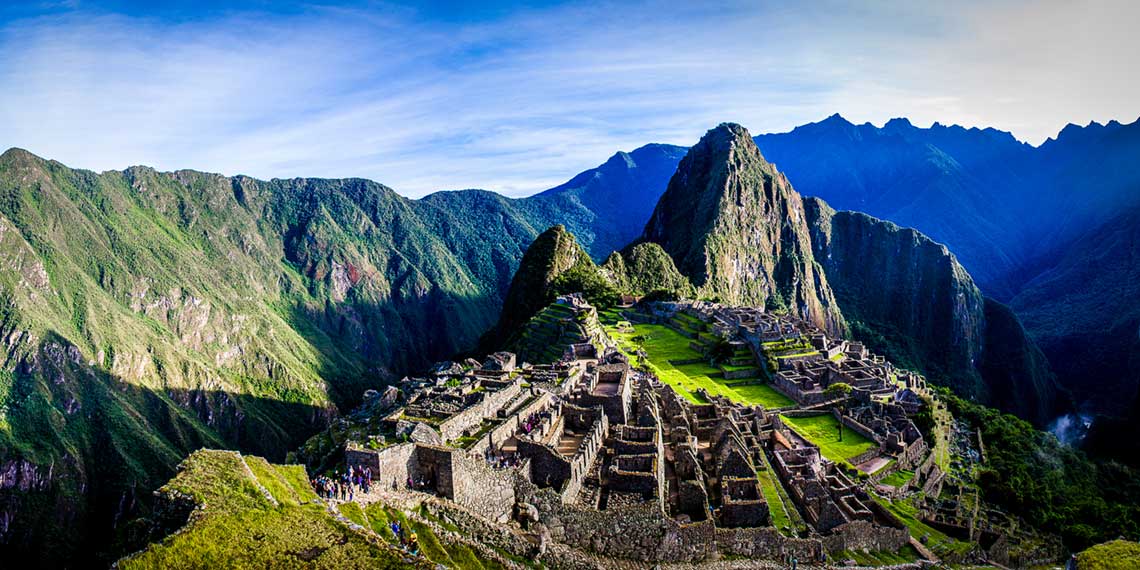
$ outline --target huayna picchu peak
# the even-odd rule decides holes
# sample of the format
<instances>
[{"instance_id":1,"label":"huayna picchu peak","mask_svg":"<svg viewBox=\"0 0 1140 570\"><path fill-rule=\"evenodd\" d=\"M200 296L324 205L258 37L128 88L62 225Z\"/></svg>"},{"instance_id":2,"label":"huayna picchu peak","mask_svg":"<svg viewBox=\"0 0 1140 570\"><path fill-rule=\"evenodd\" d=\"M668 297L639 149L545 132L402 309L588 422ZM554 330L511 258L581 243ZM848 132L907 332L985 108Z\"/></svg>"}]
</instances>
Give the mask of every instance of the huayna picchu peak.
<instances>
[{"instance_id":1,"label":"huayna picchu peak","mask_svg":"<svg viewBox=\"0 0 1140 570\"><path fill-rule=\"evenodd\" d=\"M672 256L679 270L689 277L702 294L735 304L755 304L775 308L785 308L833 333L843 333L847 328L824 274L813 259L802 200L784 176L763 158L747 130L739 125L725 123L707 132L682 160L646 226L641 240L657 243Z\"/></svg>"}]
</instances>

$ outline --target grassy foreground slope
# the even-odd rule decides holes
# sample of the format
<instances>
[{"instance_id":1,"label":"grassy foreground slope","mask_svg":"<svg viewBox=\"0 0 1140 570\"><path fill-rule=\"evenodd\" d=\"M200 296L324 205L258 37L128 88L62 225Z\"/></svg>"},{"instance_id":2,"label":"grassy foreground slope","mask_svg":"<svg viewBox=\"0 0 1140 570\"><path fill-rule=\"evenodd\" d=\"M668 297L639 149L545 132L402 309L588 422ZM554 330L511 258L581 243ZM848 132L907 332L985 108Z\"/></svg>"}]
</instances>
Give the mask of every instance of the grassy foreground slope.
<instances>
[{"instance_id":1,"label":"grassy foreground slope","mask_svg":"<svg viewBox=\"0 0 1140 570\"><path fill-rule=\"evenodd\" d=\"M158 492L171 500L189 498L197 507L181 530L141 552L120 561L119 567L126 569L249 567L367 568L410 568L418 564L383 542L354 531L330 515L309 486L302 467L273 465L260 458L226 451L202 450L193 454L182 463L179 474Z\"/></svg>"}]
</instances>

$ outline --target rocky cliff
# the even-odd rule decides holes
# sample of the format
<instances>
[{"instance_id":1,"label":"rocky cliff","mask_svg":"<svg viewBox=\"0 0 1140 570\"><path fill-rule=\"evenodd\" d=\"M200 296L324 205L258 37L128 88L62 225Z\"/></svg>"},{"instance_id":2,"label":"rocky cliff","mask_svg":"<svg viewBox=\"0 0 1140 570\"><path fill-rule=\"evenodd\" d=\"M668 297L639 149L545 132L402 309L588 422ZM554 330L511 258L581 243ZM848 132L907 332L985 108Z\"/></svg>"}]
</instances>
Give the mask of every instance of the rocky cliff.
<instances>
[{"instance_id":1,"label":"rocky cliff","mask_svg":"<svg viewBox=\"0 0 1140 570\"><path fill-rule=\"evenodd\" d=\"M817 197L804 200L816 260L820 260L854 335L896 362L922 371L935 381L952 387L958 392L1042 424L1052 416L1057 396L1053 377L1040 351L1027 337L1016 317L1005 306L984 297L970 276L948 249L918 232L856 212L837 212Z\"/></svg>"},{"instance_id":2,"label":"rocky cliff","mask_svg":"<svg viewBox=\"0 0 1140 570\"><path fill-rule=\"evenodd\" d=\"M716 297L725 303L761 305L774 310L788 310L834 333L846 332L846 325L824 273L814 260L801 197L793 190L787 179L766 161L743 126L724 123L706 133L681 162L645 228L641 241L657 243L672 257L681 273L689 277L702 295Z\"/></svg>"}]
</instances>

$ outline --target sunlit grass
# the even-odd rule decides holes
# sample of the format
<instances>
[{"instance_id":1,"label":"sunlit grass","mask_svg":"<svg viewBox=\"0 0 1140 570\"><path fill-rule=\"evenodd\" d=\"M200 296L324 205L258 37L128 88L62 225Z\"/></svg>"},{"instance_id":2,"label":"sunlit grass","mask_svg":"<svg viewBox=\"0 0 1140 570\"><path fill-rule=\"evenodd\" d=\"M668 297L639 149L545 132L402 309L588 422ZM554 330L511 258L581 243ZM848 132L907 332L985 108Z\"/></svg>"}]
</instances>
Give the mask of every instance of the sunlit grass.
<instances>
[{"instance_id":1,"label":"sunlit grass","mask_svg":"<svg viewBox=\"0 0 1140 570\"><path fill-rule=\"evenodd\" d=\"M631 330L619 331L616 326L607 326L607 332L627 354L635 355L639 348L645 351L647 358L644 364L665 383L671 386L684 397L693 403L703 403L696 391L703 389L709 394L722 396L746 405L761 405L769 408L791 406L793 401L758 379L726 381L720 369L704 361L688 364L674 364L675 361L685 361L702 358L701 354L689 346L691 340L666 326L653 324L634 324Z\"/></svg>"},{"instance_id":2,"label":"sunlit grass","mask_svg":"<svg viewBox=\"0 0 1140 570\"><path fill-rule=\"evenodd\" d=\"M840 440L839 421L829 413L815 416L801 417L780 416L784 423L801 436L818 446L824 457L836 462L846 463L848 459L864 453L874 446L874 442L845 426L842 431L842 440Z\"/></svg>"}]
</instances>

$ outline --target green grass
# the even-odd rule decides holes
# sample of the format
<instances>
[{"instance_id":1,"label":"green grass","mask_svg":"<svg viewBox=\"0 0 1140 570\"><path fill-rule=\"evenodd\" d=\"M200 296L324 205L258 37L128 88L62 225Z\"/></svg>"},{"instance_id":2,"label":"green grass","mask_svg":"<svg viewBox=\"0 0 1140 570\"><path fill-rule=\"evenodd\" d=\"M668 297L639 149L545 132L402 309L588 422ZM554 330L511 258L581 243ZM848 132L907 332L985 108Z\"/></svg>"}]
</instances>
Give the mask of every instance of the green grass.
<instances>
[{"instance_id":1,"label":"green grass","mask_svg":"<svg viewBox=\"0 0 1140 570\"><path fill-rule=\"evenodd\" d=\"M455 563L450 557L446 549L432 530L426 525L418 521L411 521L409 528L416 533L421 550L423 555L434 562L452 567L457 567Z\"/></svg>"},{"instance_id":2,"label":"green grass","mask_svg":"<svg viewBox=\"0 0 1140 570\"><path fill-rule=\"evenodd\" d=\"M920 541L926 536L925 545L933 552L940 557L950 554L963 554L967 552L973 547L973 543L956 540L937 530L918 519L917 510L912 503L907 500L892 501L881 498L872 494L873 499L900 519L907 528L913 538Z\"/></svg>"},{"instance_id":3,"label":"green grass","mask_svg":"<svg viewBox=\"0 0 1140 570\"><path fill-rule=\"evenodd\" d=\"M261 483L280 504L299 505L299 500L291 485L277 471L274 467L261 457L246 456L245 460L250 469Z\"/></svg>"},{"instance_id":4,"label":"green grass","mask_svg":"<svg viewBox=\"0 0 1140 570\"><path fill-rule=\"evenodd\" d=\"M737 365L727 364L723 364L719 365L720 369L725 372L733 372L743 370L749 370L756 369L759 367L754 363L752 364Z\"/></svg>"},{"instance_id":5,"label":"green grass","mask_svg":"<svg viewBox=\"0 0 1140 570\"><path fill-rule=\"evenodd\" d=\"M1120 570L1140 568L1140 543L1123 540L1115 540L1094 546L1078 554L1077 558L1078 566L1081 570Z\"/></svg>"},{"instance_id":6,"label":"green grass","mask_svg":"<svg viewBox=\"0 0 1140 570\"><path fill-rule=\"evenodd\" d=\"M899 470L887 476L880 481L881 484L894 487L898 487L902 486L915 476L913 471L905 470Z\"/></svg>"},{"instance_id":7,"label":"green grass","mask_svg":"<svg viewBox=\"0 0 1140 570\"><path fill-rule=\"evenodd\" d=\"M701 388L710 394L723 396L745 405L760 405L771 408L789 406L793 404L791 400L771 387L756 380L750 384L740 380L725 381L721 370L704 362L693 364L674 365L670 361L682 361L703 357L700 353L689 347L690 339L663 325L647 324L635 324L632 331L620 332L615 327L607 326L607 332L624 351L633 356L639 346L645 350L648 358L644 364L662 380L691 402L698 403L703 402L695 393Z\"/></svg>"},{"instance_id":8,"label":"green grass","mask_svg":"<svg viewBox=\"0 0 1140 570\"><path fill-rule=\"evenodd\" d=\"M871 440L846 427L842 428L843 440L839 440L839 422L832 414L822 414L817 416L801 417L796 418L785 416L780 416L785 424L801 436L818 446L823 456L838 463L848 463L848 459L861 454L872 448L874 444Z\"/></svg>"},{"instance_id":9,"label":"green grass","mask_svg":"<svg viewBox=\"0 0 1140 570\"><path fill-rule=\"evenodd\" d=\"M347 503L342 503L337 506L339 512L350 521L367 528L369 526L365 517L364 513L358 504L354 502L345 502Z\"/></svg>"},{"instance_id":10,"label":"green grass","mask_svg":"<svg viewBox=\"0 0 1140 570\"><path fill-rule=\"evenodd\" d=\"M805 532L809 529L778 477L774 472L767 456L762 454L761 459L766 469L756 471L765 499L768 503L773 522L778 531L788 536L795 536Z\"/></svg>"},{"instance_id":11,"label":"green grass","mask_svg":"<svg viewBox=\"0 0 1140 570\"><path fill-rule=\"evenodd\" d=\"M163 491L185 493L204 506L202 516L196 517L179 532L120 562L120 568L129 569L307 566L321 568L353 567L408 568L399 552L374 544L333 518L320 504L300 505L296 503L297 492L291 488L289 480L295 478L295 472L287 476L259 458L247 457L246 461L254 475L250 476L242 464L242 458L231 452L204 450L193 454L183 462L179 474L164 487ZM259 482L273 494L294 499L274 507L260 492Z\"/></svg>"}]
</instances>

